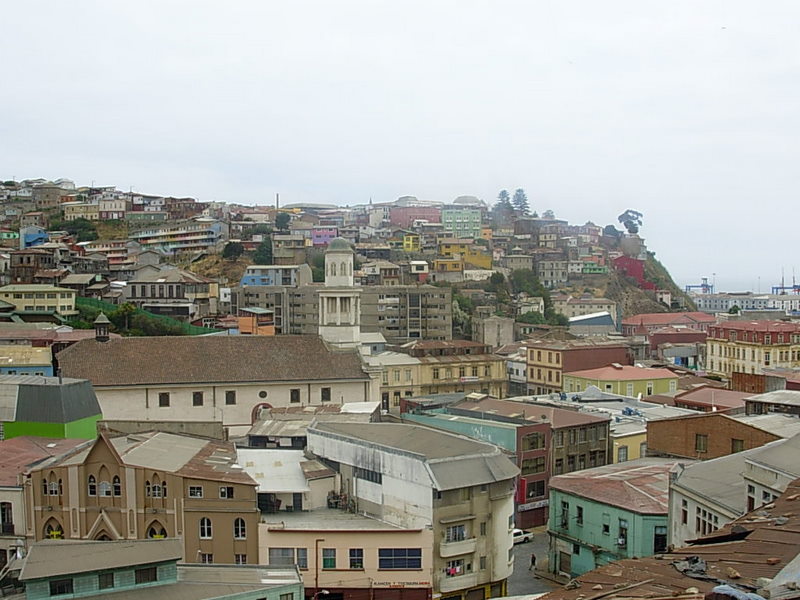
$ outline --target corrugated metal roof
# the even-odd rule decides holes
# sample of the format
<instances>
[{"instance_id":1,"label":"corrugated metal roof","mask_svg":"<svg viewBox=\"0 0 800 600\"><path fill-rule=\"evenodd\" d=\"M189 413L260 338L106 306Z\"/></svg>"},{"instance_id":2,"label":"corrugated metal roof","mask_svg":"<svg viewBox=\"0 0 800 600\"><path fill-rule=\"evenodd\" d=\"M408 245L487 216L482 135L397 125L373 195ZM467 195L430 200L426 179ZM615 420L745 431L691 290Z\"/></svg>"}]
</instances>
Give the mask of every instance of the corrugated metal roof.
<instances>
[{"instance_id":1,"label":"corrugated metal roof","mask_svg":"<svg viewBox=\"0 0 800 600\"><path fill-rule=\"evenodd\" d=\"M33 544L30 548L20 575L20 580L24 581L99 570L180 560L183 555L183 542L177 538L166 539L101 541L92 541L50 540Z\"/></svg>"},{"instance_id":2,"label":"corrugated metal roof","mask_svg":"<svg viewBox=\"0 0 800 600\"><path fill-rule=\"evenodd\" d=\"M721 582L742 590L755 591L759 589L758 578L773 578L798 555L800 548L800 478L791 483L784 494L773 503L749 513L692 544L669 553L652 557L621 560L598 568L576 578L577 585L554 591L543 597L547 600L576 600L592 593L588 590L601 589L598 593L608 600L623 598L648 598L659 595L676 595L694 587L702 593L707 592ZM693 577L678 570L678 562L693 557L702 558L705 562L700 575Z\"/></svg>"}]
</instances>

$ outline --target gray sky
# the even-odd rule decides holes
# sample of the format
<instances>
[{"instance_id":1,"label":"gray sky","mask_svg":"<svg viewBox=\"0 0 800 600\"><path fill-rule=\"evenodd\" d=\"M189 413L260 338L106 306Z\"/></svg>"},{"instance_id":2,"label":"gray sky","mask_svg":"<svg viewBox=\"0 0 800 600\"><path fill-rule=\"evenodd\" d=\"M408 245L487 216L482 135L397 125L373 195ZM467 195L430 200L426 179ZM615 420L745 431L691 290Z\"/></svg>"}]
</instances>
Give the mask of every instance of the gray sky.
<instances>
[{"instance_id":1,"label":"gray sky","mask_svg":"<svg viewBox=\"0 0 800 600\"><path fill-rule=\"evenodd\" d=\"M560 218L607 225L628 207L644 212L643 236L681 285L715 273L718 290L768 287L779 282L782 265L791 282L796 198L799 190L800 100L800 4L794 1L686 0L487 1L319 2L84 2L5 2L0 48L4 90L0 98L0 178L63 177L139 191L245 203L271 203L279 191L283 202L314 201L344 204L392 200L401 195L447 201L466 193L492 202L501 188L525 187L534 210L553 209Z\"/></svg>"}]
</instances>

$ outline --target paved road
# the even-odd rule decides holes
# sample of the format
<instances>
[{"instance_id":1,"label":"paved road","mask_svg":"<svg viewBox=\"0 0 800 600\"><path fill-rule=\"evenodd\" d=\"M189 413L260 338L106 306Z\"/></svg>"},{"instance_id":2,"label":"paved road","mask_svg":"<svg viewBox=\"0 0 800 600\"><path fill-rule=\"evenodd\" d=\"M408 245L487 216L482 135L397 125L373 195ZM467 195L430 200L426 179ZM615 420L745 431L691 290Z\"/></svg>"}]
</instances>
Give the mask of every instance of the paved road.
<instances>
[{"instance_id":1,"label":"paved road","mask_svg":"<svg viewBox=\"0 0 800 600\"><path fill-rule=\"evenodd\" d=\"M529 571L531 552L535 553L537 558L537 568L546 570L547 554L547 535L542 528L534 531L534 538L532 542L518 544L514 546L514 572L508 580L508 595L517 595L548 592L562 586L540 576L535 578L533 572Z\"/></svg>"}]
</instances>

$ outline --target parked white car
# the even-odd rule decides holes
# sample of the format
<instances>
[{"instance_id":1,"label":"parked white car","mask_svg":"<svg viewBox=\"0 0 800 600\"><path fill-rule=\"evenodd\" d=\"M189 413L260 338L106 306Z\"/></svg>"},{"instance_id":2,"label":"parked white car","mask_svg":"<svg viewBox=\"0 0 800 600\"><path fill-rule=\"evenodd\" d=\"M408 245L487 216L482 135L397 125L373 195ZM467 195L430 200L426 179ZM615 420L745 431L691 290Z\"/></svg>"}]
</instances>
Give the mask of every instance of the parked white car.
<instances>
[{"instance_id":1,"label":"parked white car","mask_svg":"<svg viewBox=\"0 0 800 600\"><path fill-rule=\"evenodd\" d=\"M524 530L515 528L512 533L513 537L513 544L525 543L533 540L533 534Z\"/></svg>"}]
</instances>

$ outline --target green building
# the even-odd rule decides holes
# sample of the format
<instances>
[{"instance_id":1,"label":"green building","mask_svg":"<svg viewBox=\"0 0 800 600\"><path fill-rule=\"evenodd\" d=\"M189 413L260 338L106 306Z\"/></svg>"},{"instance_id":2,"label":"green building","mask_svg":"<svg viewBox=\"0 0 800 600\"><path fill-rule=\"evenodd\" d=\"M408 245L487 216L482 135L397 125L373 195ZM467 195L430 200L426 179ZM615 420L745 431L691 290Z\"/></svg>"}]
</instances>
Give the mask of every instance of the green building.
<instances>
[{"instance_id":1,"label":"green building","mask_svg":"<svg viewBox=\"0 0 800 600\"><path fill-rule=\"evenodd\" d=\"M0 439L8 439L20 436L34 436L52 438L65 438L94 439L97 434L96 424L102 417L101 409L91 384L88 380L27 375L0 375Z\"/></svg>"},{"instance_id":2,"label":"green building","mask_svg":"<svg viewBox=\"0 0 800 600\"><path fill-rule=\"evenodd\" d=\"M644 458L556 476L550 479L550 510L548 532L550 537L549 570L554 573L575 577L616 560L649 556L667 550L669 480L670 472L677 463L676 459Z\"/></svg>"},{"instance_id":3,"label":"green building","mask_svg":"<svg viewBox=\"0 0 800 600\"><path fill-rule=\"evenodd\" d=\"M451 234L454 238L461 239L477 239L481 237L481 209L458 205L443 206L441 216L443 229Z\"/></svg>"},{"instance_id":4,"label":"green building","mask_svg":"<svg viewBox=\"0 0 800 600\"><path fill-rule=\"evenodd\" d=\"M563 390L568 393L585 391L589 386L594 386L605 392L631 397L635 397L640 394L644 397L656 394L665 394L677 391L678 376L670 370L663 368L653 368L615 364L602 367L579 371L568 372L563 374Z\"/></svg>"},{"instance_id":5,"label":"green building","mask_svg":"<svg viewBox=\"0 0 800 600\"><path fill-rule=\"evenodd\" d=\"M117 595L128 600L189 599L193 600L218 599L257 600L303 600L304 590L299 572L295 566L280 567L252 565L177 564L183 553L183 541L176 538L161 539L100 541L45 541L32 545L20 568L19 581L24 582L27 600L36 600L54 598L65 599Z\"/></svg>"}]
</instances>

